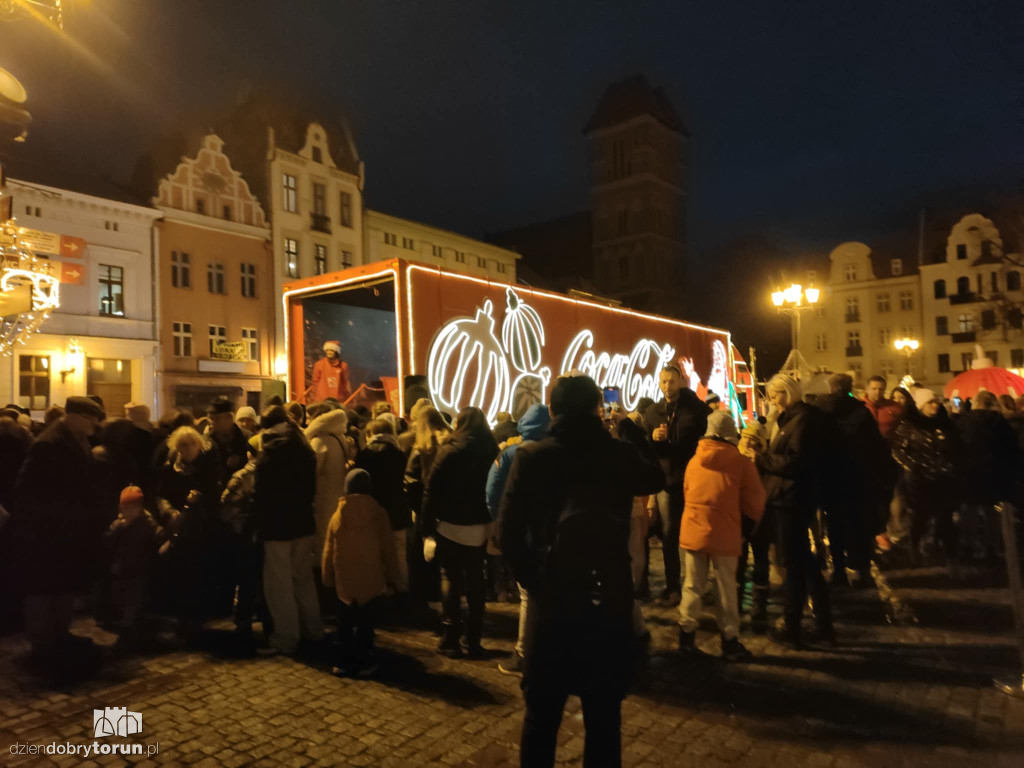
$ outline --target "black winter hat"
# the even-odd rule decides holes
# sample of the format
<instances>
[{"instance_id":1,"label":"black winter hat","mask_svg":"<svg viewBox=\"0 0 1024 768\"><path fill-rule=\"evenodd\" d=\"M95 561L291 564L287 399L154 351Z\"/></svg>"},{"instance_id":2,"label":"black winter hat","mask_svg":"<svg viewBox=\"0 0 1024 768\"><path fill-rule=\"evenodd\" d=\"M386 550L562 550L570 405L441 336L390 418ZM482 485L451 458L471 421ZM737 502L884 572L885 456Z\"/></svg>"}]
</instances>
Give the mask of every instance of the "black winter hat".
<instances>
[{"instance_id":1,"label":"black winter hat","mask_svg":"<svg viewBox=\"0 0 1024 768\"><path fill-rule=\"evenodd\" d=\"M370 474L366 470L357 468L349 471L346 476L345 483L345 490L346 494L370 494L372 490L372 483Z\"/></svg>"},{"instance_id":2,"label":"black winter hat","mask_svg":"<svg viewBox=\"0 0 1024 768\"><path fill-rule=\"evenodd\" d=\"M234 405L227 397L219 396L212 400L206 410L207 415L221 414L226 413L234 414Z\"/></svg>"}]
</instances>

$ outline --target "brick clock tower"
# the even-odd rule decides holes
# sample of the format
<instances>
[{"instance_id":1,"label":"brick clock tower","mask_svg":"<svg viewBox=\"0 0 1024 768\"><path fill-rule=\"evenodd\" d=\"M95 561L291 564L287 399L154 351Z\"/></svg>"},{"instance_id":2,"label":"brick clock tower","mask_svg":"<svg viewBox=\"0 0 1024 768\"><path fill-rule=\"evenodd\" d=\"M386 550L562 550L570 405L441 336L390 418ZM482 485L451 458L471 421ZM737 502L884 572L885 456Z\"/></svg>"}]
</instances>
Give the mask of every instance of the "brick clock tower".
<instances>
[{"instance_id":1,"label":"brick clock tower","mask_svg":"<svg viewBox=\"0 0 1024 768\"><path fill-rule=\"evenodd\" d=\"M591 180L590 188L593 232L593 278L603 294L620 300L629 307L667 314L679 314L682 310L683 261L685 246L685 200L683 186L683 153L688 135L678 114L661 89L654 88L641 74L608 86L584 131L588 146Z\"/></svg>"}]
</instances>

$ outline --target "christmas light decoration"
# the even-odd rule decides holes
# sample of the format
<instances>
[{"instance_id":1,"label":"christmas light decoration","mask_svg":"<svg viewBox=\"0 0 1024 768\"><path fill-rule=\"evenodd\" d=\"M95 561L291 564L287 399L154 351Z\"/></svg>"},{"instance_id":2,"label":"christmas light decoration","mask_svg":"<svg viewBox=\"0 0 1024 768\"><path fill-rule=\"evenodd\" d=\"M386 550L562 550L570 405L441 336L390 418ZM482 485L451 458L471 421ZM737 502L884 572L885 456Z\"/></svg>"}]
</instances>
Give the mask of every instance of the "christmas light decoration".
<instances>
[{"instance_id":1,"label":"christmas light decoration","mask_svg":"<svg viewBox=\"0 0 1024 768\"><path fill-rule=\"evenodd\" d=\"M29 305L0 319L0 356L11 356L16 345L25 345L30 337L59 305L59 280L54 274L54 267L48 260L39 258L18 240L18 228L13 219L0 226L0 293L11 297L20 290L28 293Z\"/></svg>"}]
</instances>

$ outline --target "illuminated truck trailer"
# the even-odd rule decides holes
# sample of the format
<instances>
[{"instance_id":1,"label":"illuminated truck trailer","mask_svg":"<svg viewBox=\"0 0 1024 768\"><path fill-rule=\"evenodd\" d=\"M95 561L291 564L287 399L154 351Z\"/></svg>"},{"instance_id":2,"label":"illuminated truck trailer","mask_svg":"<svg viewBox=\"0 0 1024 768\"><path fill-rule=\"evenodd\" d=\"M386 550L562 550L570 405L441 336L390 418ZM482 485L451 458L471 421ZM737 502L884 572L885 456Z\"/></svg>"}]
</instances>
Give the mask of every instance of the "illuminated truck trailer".
<instances>
[{"instance_id":1,"label":"illuminated truck trailer","mask_svg":"<svg viewBox=\"0 0 1024 768\"><path fill-rule=\"evenodd\" d=\"M429 265L399 260L389 260L288 283L283 293L289 398L307 402L315 401L314 370L327 342L339 342L353 400L369 386L382 390L402 414L418 396L429 396L440 411L453 415L466 406L477 406L495 423L498 412L507 411L517 419L531 404L545 402L557 376L579 371L593 377L601 387L620 387L623 408L633 411L642 397L660 400L659 373L666 364L679 365L686 383L702 397L713 390L727 404L734 395L730 335L727 331L607 305L592 300L455 273Z\"/></svg>"}]
</instances>

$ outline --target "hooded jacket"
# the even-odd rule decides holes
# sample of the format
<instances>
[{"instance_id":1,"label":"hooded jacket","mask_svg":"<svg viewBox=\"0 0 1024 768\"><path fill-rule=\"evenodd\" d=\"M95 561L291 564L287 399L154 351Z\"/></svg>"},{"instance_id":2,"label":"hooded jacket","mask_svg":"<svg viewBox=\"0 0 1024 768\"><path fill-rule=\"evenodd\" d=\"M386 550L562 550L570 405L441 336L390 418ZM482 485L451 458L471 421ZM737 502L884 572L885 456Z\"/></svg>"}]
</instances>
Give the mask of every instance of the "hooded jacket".
<instances>
[{"instance_id":1,"label":"hooded jacket","mask_svg":"<svg viewBox=\"0 0 1024 768\"><path fill-rule=\"evenodd\" d=\"M699 443L694 457L688 464L684 478L684 491L685 505L681 524L679 544L680 548L692 551L703 551L710 555L739 556L742 548L742 516L748 517L756 523L763 516L766 494L755 465L739 453L738 449L730 443L716 438L704 438Z\"/></svg>"},{"instance_id":2,"label":"hooded jacket","mask_svg":"<svg viewBox=\"0 0 1024 768\"><path fill-rule=\"evenodd\" d=\"M345 492L345 481L350 461L354 459L355 449L347 436L348 420L346 412L341 408L318 415L307 427L304 433L316 457L316 487L314 499L314 511L316 527L316 552L322 552L328 524Z\"/></svg>"},{"instance_id":3,"label":"hooded jacket","mask_svg":"<svg viewBox=\"0 0 1024 768\"><path fill-rule=\"evenodd\" d=\"M457 525L477 525L492 522L486 500L486 486L489 470L496 456L496 443L488 433L481 437L456 431L437 451L423 498L423 534L430 535L435 529L438 520Z\"/></svg>"},{"instance_id":4,"label":"hooded jacket","mask_svg":"<svg viewBox=\"0 0 1024 768\"><path fill-rule=\"evenodd\" d=\"M313 505L316 479L316 457L298 427L287 421L261 433L262 450L256 462L253 496L253 512L262 541L291 541L315 534L315 525Z\"/></svg>"},{"instance_id":5,"label":"hooded jacket","mask_svg":"<svg viewBox=\"0 0 1024 768\"><path fill-rule=\"evenodd\" d=\"M542 439L546 435L550 421L550 413L547 405L538 403L531 406L521 418L518 424L519 433L523 438L523 443L517 443L505 448L489 471L486 489L488 508L493 519L497 517L504 488L515 456L521 445Z\"/></svg>"},{"instance_id":6,"label":"hooded jacket","mask_svg":"<svg viewBox=\"0 0 1024 768\"><path fill-rule=\"evenodd\" d=\"M828 500L835 468L833 447L840 439L833 421L827 414L801 401L796 401L779 415L776 423L778 430L763 453L757 458L757 467L761 471L767 496L767 507L805 515L811 515Z\"/></svg>"},{"instance_id":7,"label":"hooded jacket","mask_svg":"<svg viewBox=\"0 0 1024 768\"><path fill-rule=\"evenodd\" d=\"M356 494L344 495L328 523L322 556L321 573L324 586L334 586L338 599L347 604L355 602L362 605L385 593L387 584L395 584L398 579L398 563L390 524L385 510L368 494Z\"/></svg>"},{"instance_id":8,"label":"hooded jacket","mask_svg":"<svg viewBox=\"0 0 1024 768\"><path fill-rule=\"evenodd\" d=\"M397 531L407 529L412 522L409 504L405 493L404 480L406 465L406 456L390 436L391 440L374 440L372 435L371 441L360 451L355 463L356 467L366 470L372 478L372 496L387 512L392 530Z\"/></svg>"},{"instance_id":9,"label":"hooded jacket","mask_svg":"<svg viewBox=\"0 0 1024 768\"><path fill-rule=\"evenodd\" d=\"M660 424L667 424L668 440L654 442L654 446L664 473L665 488L678 487L683 484L685 470L707 428L707 417L712 411L691 389L683 387L674 403L663 399L648 408L643 415L649 437Z\"/></svg>"}]
</instances>

